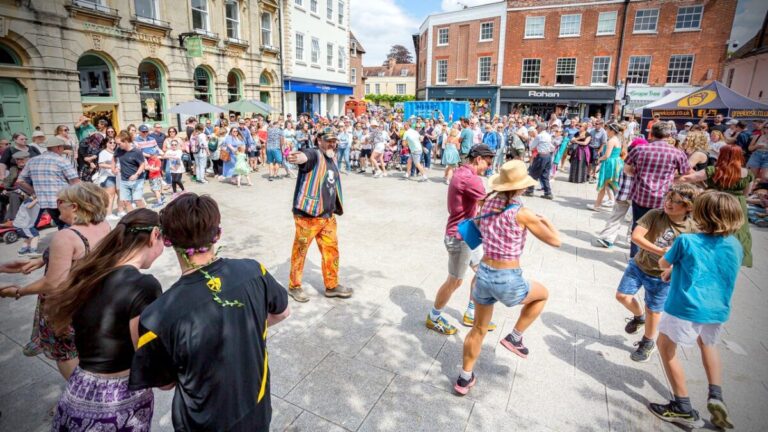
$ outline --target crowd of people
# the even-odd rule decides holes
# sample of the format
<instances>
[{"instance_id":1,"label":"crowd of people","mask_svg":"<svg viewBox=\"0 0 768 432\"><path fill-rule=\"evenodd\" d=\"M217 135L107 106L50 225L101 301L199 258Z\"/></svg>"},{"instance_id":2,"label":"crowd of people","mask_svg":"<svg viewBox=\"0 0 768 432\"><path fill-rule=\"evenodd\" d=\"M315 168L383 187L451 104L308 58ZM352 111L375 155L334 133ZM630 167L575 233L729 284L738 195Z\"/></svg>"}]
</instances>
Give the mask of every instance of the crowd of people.
<instances>
[{"instance_id":1,"label":"crowd of people","mask_svg":"<svg viewBox=\"0 0 768 432\"><path fill-rule=\"evenodd\" d=\"M492 320L494 305L522 306L517 323L499 343L523 359L530 353L522 338L544 309L550 293L542 283L524 277L520 264L528 232L550 247L562 244L559 230L524 201L539 187L544 199L555 199L553 184L559 170L563 181L594 184L597 199L585 207L592 211L611 211L605 227L593 240L595 247L617 248L624 220L629 217L630 258L615 297L632 315L623 329L629 334L644 333L629 357L638 362L648 361L657 348L675 397L667 404L649 404L650 411L663 420L697 427L704 423L690 401L683 369L675 354L677 345L699 345L709 382L707 406L716 427L732 427L724 401L718 344L723 325L728 319L738 268L753 264L749 221L765 227L768 172L768 124L705 119L677 130L672 123L654 117L644 132L632 115L625 120L513 114L452 119L411 117L382 112L326 118L310 114L247 118L235 115L187 120L184 132L154 124L115 130L107 121L82 118L70 129L62 124L51 137L36 131L30 144L22 133L14 135L12 143L0 143L0 178L3 182L2 216L25 240L20 260L0 265L0 272L28 274L44 266L44 276L27 284L0 287L0 297L38 296L33 331L24 355L43 355L55 361L68 385L53 413L53 430L149 430L153 413L153 388L174 389L173 424L179 430L268 430L271 414L266 329L289 316L288 297L301 304L310 300L301 283L306 255L313 240L320 247L325 297L351 298L353 288L340 283L337 217L343 214L342 173L382 178L401 172L400 176L425 182L440 164L449 213L443 242L448 254L448 274L426 316L426 328L447 336L458 331L443 315L443 308L473 270L463 324L471 328L464 341L463 364L453 390L465 396L478 380L474 372L486 333L497 329ZM201 184L213 179L236 186L253 185L250 174L263 169L268 181L295 177L292 207L295 229L289 280L285 288L258 261L220 258L216 246L222 235L219 207L214 199L185 189L184 178ZM146 272L167 246L177 257L182 277L164 292L158 280ZM60 228L41 252L37 227L44 213ZM223 358L227 368L208 367ZM152 201L154 210L147 209L145 195ZM636 298L642 287L645 301Z\"/></svg>"}]
</instances>

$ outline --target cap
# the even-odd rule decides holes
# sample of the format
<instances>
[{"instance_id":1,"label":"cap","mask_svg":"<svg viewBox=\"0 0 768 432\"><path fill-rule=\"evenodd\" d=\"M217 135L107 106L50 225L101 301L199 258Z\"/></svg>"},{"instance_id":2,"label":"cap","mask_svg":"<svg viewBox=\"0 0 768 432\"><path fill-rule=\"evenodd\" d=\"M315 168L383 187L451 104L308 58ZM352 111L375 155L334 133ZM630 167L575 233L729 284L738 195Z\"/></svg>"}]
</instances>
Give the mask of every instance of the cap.
<instances>
[{"instance_id":1,"label":"cap","mask_svg":"<svg viewBox=\"0 0 768 432\"><path fill-rule=\"evenodd\" d=\"M158 154L158 148L155 146L151 146L153 147L149 147L142 149L142 153L146 155L150 155L150 156Z\"/></svg>"},{"instance_id":2,"label":"cap","mask_svg":"<svg viewBox=\"0 0 768 432\"><path fill-rule=\"evenodd\" d=\"M370 126L373 127L378 127L379 125L377 121L375 120L371 120L370 122Z\"/></svg>"},{"instance_id":3,"label":"cap","mask_svg":"<svg viewBox=\"0 0 768 432\"><path fill-rule=\"evenodd\" d=\"M30 157L30 153L26 151L21 150L14 153L13 153L12 157L14 160L25 159L29 158Z\"/></svg>"},{"instance_id":4,"label":"cap","mask_svg":"<svg viewBox=\"0 0 768 432\"><path fill-rule=\"evenodd\" d=\"M37 130L32 133L32 138L41 137L45 137L45 134L41 131Z\"/></svg>"},{"instance_id":5,"label":"cap","mask_svg":"<svg viewBox=\"0 0 768 432\"><path fill-rule=\"evenodd\" d=\"M320 135L320 138L326 141L334 140L338 140L335 132L333 128L329 127L325 127L322 131Z\"/></svg>"},{"instance_id":6,"label":"cap","mask_svg":"<svg viewBox=\"0 0 768 432\"><path fill-rule=\"evenodd\" d=\"M138 127L139 132L147 132L149 131L149 127L147 125L143 124Z\"/></svg>"},{"instance_id":7,"label":"cap","mask_svg":"<svg viewBox=\"0 0 768 432\"><path fill-rule=\"evenodd\" d=\"M693 124L693 123L689 121L690 122L686 122L685 125L686 126L692 126Z\"/></svg>"},{"instance_id":8,"label":"cap","mask_svg":"<svg viewBox=\"0 0 768 432\"><path fill-rule=\"evenodd\" d=\"M469 158L472 159L479 156L484 157L495 157L496 153L490 149L487 145L483 144L479 144L471 148L469 154Z\"/></svg>"},{"instance_id":9,"label":"cap","mask_svg":"<svg viewBox=\"0 0 768 432\"><path fill-rule=\"evenodd\" d=\"M40 144L41 147L47 148L61 146L68 146L69 144L64 140L60 138L56 137L52 137L47 139L44 143Z\"/></svg>"},{"instance_id":10,"label":"cap","mask_svg":"<svg viewBox=\"0 0 768 432\"><path fill-rule=\"evenodd\" d=\"M738 124L738 120L734 119L729 120L726 124L729 125L734 125Z\"/></svg>"}]
</instances>

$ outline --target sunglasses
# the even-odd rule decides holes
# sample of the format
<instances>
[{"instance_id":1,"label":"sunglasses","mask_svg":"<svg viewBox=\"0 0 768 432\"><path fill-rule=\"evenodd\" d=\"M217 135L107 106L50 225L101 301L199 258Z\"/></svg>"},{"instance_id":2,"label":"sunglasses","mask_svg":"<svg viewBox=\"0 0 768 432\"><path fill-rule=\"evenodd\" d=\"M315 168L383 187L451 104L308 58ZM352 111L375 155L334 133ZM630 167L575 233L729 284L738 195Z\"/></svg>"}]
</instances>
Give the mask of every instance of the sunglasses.
<instances>
[{"instance_id":1,"label":"sunglasses","mask_svg":"<svg viewBox=\"0 0 768 432\"><path fill-rule=\"evenodd\" d=\"M65 204L71 204L70 202L62 199L56 199L57 207L62 205Z\"/></svg>"}]
</instances>

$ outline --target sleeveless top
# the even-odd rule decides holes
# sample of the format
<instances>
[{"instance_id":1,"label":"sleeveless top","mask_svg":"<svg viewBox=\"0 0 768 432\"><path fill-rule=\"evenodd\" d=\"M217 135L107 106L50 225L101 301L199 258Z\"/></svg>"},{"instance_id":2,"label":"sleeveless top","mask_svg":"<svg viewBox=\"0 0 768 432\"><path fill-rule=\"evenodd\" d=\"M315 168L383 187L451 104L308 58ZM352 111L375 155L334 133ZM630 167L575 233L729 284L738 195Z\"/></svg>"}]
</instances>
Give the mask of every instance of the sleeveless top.
<instances>
[{"instance_id":1,"label":"sleeveless top","mask_svg":"<svg viewBox=\"0 0 768 432\"><path fill-rule=\"evenodd\" d=\"M522 202L517 197L508 204L517 204L517 205L497 215L475 220L482 235L482 240L484 255L491 259L500 261L519 260L525 245L527 230L517 222L516 217L522 206ZM507 205L506 200L495 197L485 202L479 214L483 215L502 211Z\"/></svg>"},{"instance_id":2,"label":"sleeveless top","mask_svg":"<svg viewBox=\"0 0 768 432\"><path fill-rule=\"evenodd\" d=\"M66 229L68 229L75 233L79 237L83 243L84 247L84 252L83 256L87 255L90 251L90 245L88 239L77 230L71 227ZM49 262L50 256L50 252L49 248L46 248L43 253L42 258L45 268L44 273L47 273ZM72 262L76 262L76 259L73 259Z\"/></svg>"}]
</instances>

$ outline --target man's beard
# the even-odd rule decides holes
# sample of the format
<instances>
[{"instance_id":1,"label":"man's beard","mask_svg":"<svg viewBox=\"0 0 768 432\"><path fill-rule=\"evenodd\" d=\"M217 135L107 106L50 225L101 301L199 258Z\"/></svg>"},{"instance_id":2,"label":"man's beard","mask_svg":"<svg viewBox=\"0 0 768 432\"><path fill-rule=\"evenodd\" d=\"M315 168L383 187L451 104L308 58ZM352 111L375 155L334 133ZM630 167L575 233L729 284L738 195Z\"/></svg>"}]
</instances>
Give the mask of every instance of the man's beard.
<instances>
[{"instance_id":1,"label":"man's beard","mask_svg":"<svg viewBox=\"0 0 768 432\"><path fill-rule=\"evenodd\" d=\"M323 151L324 155L330 158L335 158L336 153L334 149L330 148L327 149Z\"/></svg>"}]
</instances>

